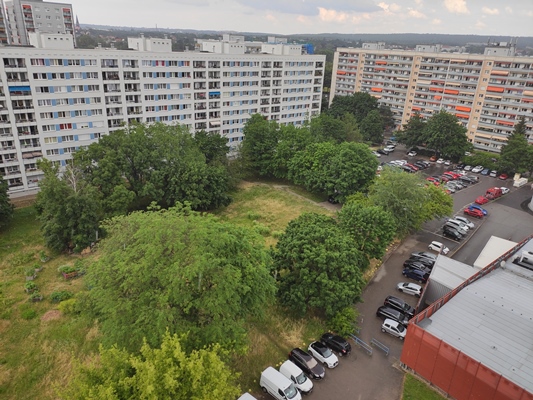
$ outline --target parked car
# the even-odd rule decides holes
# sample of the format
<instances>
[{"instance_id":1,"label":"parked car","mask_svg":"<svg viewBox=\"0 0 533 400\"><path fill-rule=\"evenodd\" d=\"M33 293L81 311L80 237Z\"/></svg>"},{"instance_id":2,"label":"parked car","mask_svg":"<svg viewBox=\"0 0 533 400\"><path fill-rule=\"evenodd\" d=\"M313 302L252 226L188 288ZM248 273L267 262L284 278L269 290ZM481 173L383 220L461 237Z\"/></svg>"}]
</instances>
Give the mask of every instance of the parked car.
<instances>
[{"instance_id":1,"label":"parked car","mask_svg":"<svg viewBox=\"0 0 533 400\"><path fill-rule=\"evenodd\" d=\"M422 270L430 270L433 268L434 262L426 259L408 259L404 261L403 266L404 267L412 268Z\"/></svg>"},{"instance_id":2,"label":"parked car","mask_svg":"<svg viewBox=\"0 0 533 400\"><path fill-rule=\"evenodd\" d=\"M381 156L381 154L377 151L372 151L372 155L373 153L376 157L380 158Z\"/></svg>"},{"instance_id":3,"label":"parked car","mask_svg":"<svg viewBox=\"0 0 533 400\"><path fill-rule=\"evenodd\" d=\"M432 178L438 182L442 181L441 180L441 177L437 175L434 175L430 177Z\"/></svg>"},{"instance_id":4,"label":"parked car","mask_svg":"<svg viewBox=\"0 0 533 400\"><path fill-rule=\"evenodd\" d=\"M456 225L449 222L446 222L443 227L443 231L446 230L450 230L450 229L458 232L462 237L466 236L468 232L464 229Z\"/></svg>"},{"instance_id":5,"label":"parked car","mask_svg":"<svg viewBox=\"0 0 533 400\"><path fill-rule=\"evenodd\" d=\"M500 188L501 190L503 195L504 195L510 192L510 189L506 187L502 187Z\"/></svg>"},{"instance_id":6,"label":"parked car","mask_svg":"<svg viewBox=\"0 0 533 400\"><path fill-rule=\"evenodd\" d=\"M502 173L499 177L499 179L504 180L508 179L508 175L506 173Z\"/></svg>"},{"instance_id":7,"label":"parked car","mask_svg":"<svg viewBox=\"0 0 533 400\"><path fill-rule=\"evenodd\" d=\"M418 163L420 163L424 164L426 168L430 167L431 165L431 163L425 160L420 159L415 161Z\"/></svg>"},{"instance_id":8,"label":"parked car","mask_svg":"<svg viewBox=\"0 0 533 400\"><path fill-rule=\"evenodd\" d=\"M452 177L453 179L457 179L463 175L452 171L446 171L442 174L444 175L448 175Z\"/></svg>"},{"instance_id":9,"label":"parked car","mask_svg":"<svg viewBox=\"0 0 533 400\"><path fill-rule=\"evenodd\" d=\"M411 306L403 300L397 297L393 296L387 296L387 297L384 302L384 305L387 306L391 307L405 314L408 318L412 318L415 314L415 308Z\"/></svg>"},{"instance_id":10,"label":"parked car","mask_svg":"<svg viewBox=\"0 0 533 400\"><path fill-rule=\"evenodd\" d=\"M399 311L387 306L382 306L378 308L376 312L376 316L385 319L391 319L395 321L399 322L405 325L407 325L409 320L407 316Z\"/></svg>"},{"instance_id":11,"label":"parked car","mask_svg":"<svg viewBox=\"0 0 533 400\"><path fill-rule=\"evenodd\" d=\"M304 394L308 394L312 392L313 386L313 382L305 375L301 369L292 362L290 360L286 360L279 368L280 373L292 381L294 385L300 392Z\"/></svg>"},{"instance_id":12,"label":"parked car","mask_svg":"<svg viewBox=\"0 0 533 400\"><path fill-rule=\"evenodd\" d=\"M436 161L439 165L440 164L444 163L444 159L442 158L440 158Z\"/></svg>"},{"instance_id":13,"label":"parked car","mask_svg":"<svg viewBox=\"0 0 533 400\"><path fill-rule=\"evenodd\" d=\"M335 351L340 357L350 354L351 350L351 346L349 342L345 339L340 336L330 333L324 333L321 337L321 341L327 346L331 349Z\"/></svg>"},{"instance_id":14,"label":"parked car","mask_svg":"<svg viewBox=\"0 0 533 400\"><path fill-rule=\"evenodd\" d=\"M302 371L306 373L308 377L318 380L325 378L325 371L324 367L317 362L312 356L303 350L299 348L294 348L289 354L289 360L299 367Z\"/></svg>"},{"instance_id":15,"label":"parked car","mask_svg":"<svg viewBox=\"0 0 533 400\"><path fill-rule=\"evenodd\" d=\"M415 296L415 297L420 298L423 291L423 289L420 285L409 282L399 282L396 287L398 291L404 293Z\"/></svg>"},{"instance_id":16,"label":"parked car","mask_svg":"<svg viewBox=\"0 0 533 400\"><path fill-rule=\"evenodd\" d=\"M414 151L411 151L406 154L410 157L413 157L417 155L418 154Z\"/></svg>"},{"instance_id":17,"label":"parked car","mask_svg":"<svg viewBox=\"0 0 533 400\"><path fill-rule=\"evenodd\" d=\"M468 165L467 165L463 168L465 172L466 171L470 171L472 170L472 166Z\"/></svg>"},{"instance_id":18,"label":"parked car","mask_svg":"<svg viewBox=\"0 0 533 400\"><path fill-rule=\"evenodd\" d=\"M408 268L404 268L402 272L402 274L406 277L422 283L426 283L429 276L427 272L419 270Z\"/></svg>"},{"instance_id":19,"label":"parked car","mask_svg":"<svg viewBox=\"0 0 533 400\"><path fill-rule=\"evenodd\" d=\"M388 151L384 149L379 149L375 151L379 154L386 155L390 154L390 151Z\"/></svg>"},{"instance_id":20,"label":"parked car","mask_svg":"<svg viewBox=\"0 0 533 400\"><path fill-rule=\"evenodd\" d=\"M484 167L480 165L479 165L472 168L472 172L475 173L481 173L479 172L483 171Z\"/></svg>"},{"instance_id":21,"label":"parked car","mask_svg":"<svg viewBox=\"0 0 533 400\"><path fill-rule=\"evenodd\" d=\"M405 340L404 339L406 335L406 327L402 324L398 322L391 319L386 319L383 323L381 328L382 332L391 334L393 336L397 337L401 340Z\"/></svg>"},{"instance_id":22,"label":"parked car","mask_svg":"<svg viewBox=\"0 0 533 400\"><path fill-rule=\"evenodd\" d=\"M460 163L456 165L456 168L460 170L464 169L465 165L464 163Z\"/></svg>"},{"instance_id":23,"label":"parked car","mask_svg":"<svg viewBox=\"0 0 533 400\"><path fill-rule=\"evenodd\" d=\"M496 170L491 170L489 176L492 177L496 177L498 173L497 172Z\"/></svg>"},{"instance_id":24,"label":"parked car","mask_svg":"<svg viewBox=\"0 0 533 400\"><path fill-rule=\"evenodd\" d=\"M463 211L465 215L468 215L477 218L481 219L484 215L483 214L480 210L467 207Z\"/></svg>"},{"instance_id":25,"label":"parked car","mask_svg":"<svg viewBox=\"0 0 533 400\"><path fill-rule=\"evenodd\" d=\"M309 353L325 366L330 369L335 368L338 364L338 359L336 355L323 343L319 341L316 341L311 343L308 347Z\"/></svg>"},{"instance_id":26,"label":"parked car","mask_svg":"<svg viewBox=\"0 0 533 400\"><path fill-rule=\"evenodd\" d=\"M476 204L482 205L488 203L489 200L486 197L482 196L478 196L475 201Z\"/></svg>"},{"instance_id":27,"label":"parked car","mask_svg":"<svg viewBox=\"0 0 533 400\"><path fill-rule=\"evenodd\" d=\"M503 192L501 188L499 187L492 187L494 188L489 188L486 192L485 197L490 200L492 200L501 197L503 194Z\"/></svg>"},{"instance_id":28,"label":"parked car","mask_svg":"<svg viewBox=\"0 0 533 400\"><path fill-rule=\"evenodd\" d=\"M443 236L444 236L451 239L456 241L460 241L463 239L463 235L462 235L456 230L452 228L446 227L445 228L443 231Z\"/></svg>"},{"instance_id":29,"label":"parked car","mask_svg":"<svg viewBox=\"0 0 533 400\"><path fill-rule=\"evenodd\" d=\"M441 253L445 255L449 252L449 248L445 247L443 243L436 241L432 241L428 247L429 249L438 252L436 253Z\"/></svg>"},{"instance_id":30,"label":"parked car","mask_svg":"<svg viewBox=\"0 0 533 400\"><path fill-rule=\"evenodd\" d=\"M407 260L410 261L417 261L423 264L427 267L431 269L435 263L435 259L425 258L427 257L409 256L411 257Z\"/></svg>"},{"instance_id":31,"label":"parked car","mask_svg":"<svg viewBox=\"0 0 533 400\"><path fill-rule=\"evenodd\" d=\"M419 251L417 252L413 252L410 257L413 258L424 258L429 259L436 262L437 256L432 253L427 252L423 251Z\"/></svg>"},{"instance_id":32,"label":"parked car","mask_svg":"<svg viewBox=\"0 0 533 400\"><path fill-rule=\"evenodd\" d=\"M444 163L444 165L448 166L451 165L451 161L449 160L445 160Z\"/></svg>"},{"instance_id":33,"label":"parked car","mask_svg":"<svg viewBox=\"0 0 533 400\"><path fill-rule=\"evenodd\" d=\"M475 180L468 176L461 176L459 179L459 181L465 184L472 184L477 183L477 180Z\"/></svg>"},{"instance_id":34,"label":"parked car","mask_svg":"<svg viewBox=\"0 0 533 400\"><path fill-rule=\"evenodd\" d=\"M481 171L481 175L487 176L488 174L489 176L490 170L491 169L486 168Z\"/></svg>"},{"instance_id":35,"label":"parked car","mask_svg":"<svg viewBox=\"0 0 533 400\"><path fill-rule=\"evenodd\" d=\"M488 211L485 209L479 206L479 205L472 204L468 207L471 209L477 209L482 212L484 216L486 216L488 215Z\"/></svg>"},{"instance_id":36,"label":"parked car","mask_svg":"<svg viewBox=\"0 0 533 400\"><path fill-rule=\"evenodd\" d=\"M466 225L469 229L473 229L475 226L475 224L471 222L471 221L466 218L462 216L455 216L454 219L461 222Z\"/></svg>"},{"instance_id":37,"label":"parked car","mask_svg":"<svg viewBox=\"0 0 533 400\"><path fill-rule=\"evenodd\" d=\"M441 182L445 182L446 183L452 180L453 180L453 178L449 176L445 175L442 175L440 178Z\"/></svg>"},{"instance_id":38,"label":"parked car","mask_svg":"<svg viewBox=\"0 0 533 400\"><path fill-rule=\"evenodd\" d=\"M438 182L435 178L431 177L427 177L426 180L432 183L436 186L439 186L440 185L439 180Z\"/></svg>"},{"instance_id":39,"label":"parked car","mask_svg":"<svg viewBox=\"0 0 533 400\"><path fill-rule=\"evenodd\" d=\"M452 219L449 219L445 222L447 223L462 229L468 232L470 228L468 224L465 223L456 217Z\"/></svg>"},{"instance_id":40,"label":"parked car","mask_svg":"<svg viewBox=\"0 0 533 400\"><path fill-rule=\"evenodd\" d=\"M428 166L425 164L419 161L416 161L413 165L417 166L418 167L420 168L418 169L426 169Z\"/></svg>"},{"instance_id":41,"label":"parked car","mask_svg":"<svg viewBox=\"0 0 533 400\"><path fill-rule=\"evenodd\" d=\"M287 399L296 400L301 400L301 395L291 380L290 380L281 373L272 367L268 367L261 373L260 382L260 386L264 392L269 394L277 400L283 400Z\"/></svg>"},{"instance_id":42,"label":"parked car","mask_svg":"<svg viewBox=\"0 0 533 400\"><path fill-rule=\"evenodd\" d=\"M476 182L479 182L479 177L475 175L466 175L467 177Z\"/></svg>"},{"instance_id":43,"label":"parked car","mask_svg":"<svg viewBox=\"0 0 533 400\"><path fill-rule=\"evenodd\" d=\"M437 157L438 156L435 155L431 156L429 160L430 162L434 162L437 161Z\"/></svg>"}]
</instances>

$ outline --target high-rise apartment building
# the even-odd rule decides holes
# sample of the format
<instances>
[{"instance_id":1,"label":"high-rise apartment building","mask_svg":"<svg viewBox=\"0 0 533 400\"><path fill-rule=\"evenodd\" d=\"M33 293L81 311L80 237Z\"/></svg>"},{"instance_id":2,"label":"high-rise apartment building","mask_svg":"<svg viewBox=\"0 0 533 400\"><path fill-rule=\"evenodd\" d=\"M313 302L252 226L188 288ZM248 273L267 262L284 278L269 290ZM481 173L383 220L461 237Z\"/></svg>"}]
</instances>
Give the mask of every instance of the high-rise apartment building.
<instances>
[{"instance_id":1,"label":"high-rise apartment building","mask_svg":"<svg viewBox=\"0 0 533 400\"><path fill-rule=\"evenodd\" d=\"M8 26L3 0L0 0L0 45L5 45L9 43Z\"/></svg>"},{"instance_id":2,"label":"high-rise apartment building","mask_svg":"<svg viewBox=\"0 0 533 400\"><path fill-rule=\"evenodd\" d=\"M528 57L514 57L514 45L503 44L486 48L484 54L451 53L443 52L439 46L418 46L412 51L386 49L384 43L365 43L362 48L338 48L335 54L332 79L332 96L349 95L355 92L367 92L379 99L379 103L391 107L397 127L404 125L415 112L426 118L443 109L457 116L467 130L468 139L480 150L499 152L521 116L526 118L528 142L533 143L533 59Z\"/></svg>"},{"instance_id":3,"label":"high-rise apartment building","mask_svg":"<svg viewBox=\"0 0 533 400\"><path fill-rule=\"evenodd\" d=\"M64 165L73 152L96 141L101 137L134 121L148 123L157 122L185 125L193 132L199 130L215 132L226 138L231 149L243 139L243 126L253 113L260 113L266 118L285 124L300 125L320 112L325 56L311 54L310 47L272 41L268 43L246 42L240 37L226 36L224 40L199 42L197 46L200 51L172 52L170 39L129 38L131 50L103 49L73 49L71 35L36 34L31 38L36 48L10 46L2 47L0 61L0 174L7 180L12 194L34 191L43 175L37 168L36 161L43 157Z\"/></svg>"},{"instance_id":4,"label":"high-rise apartment building","mask_svg":"<svg viewBox=\"0 0 533 400\"><path fill-rule=\"evenodd\" d=\"M71 4L50 2L45 2L41 0L10 0L5 2L5 7L7 16L9 39L10 44L15 45L30 45L29 35L34 32L61 34L69 34L74 36L74 18Z\"/></svg>"}]
</instances>

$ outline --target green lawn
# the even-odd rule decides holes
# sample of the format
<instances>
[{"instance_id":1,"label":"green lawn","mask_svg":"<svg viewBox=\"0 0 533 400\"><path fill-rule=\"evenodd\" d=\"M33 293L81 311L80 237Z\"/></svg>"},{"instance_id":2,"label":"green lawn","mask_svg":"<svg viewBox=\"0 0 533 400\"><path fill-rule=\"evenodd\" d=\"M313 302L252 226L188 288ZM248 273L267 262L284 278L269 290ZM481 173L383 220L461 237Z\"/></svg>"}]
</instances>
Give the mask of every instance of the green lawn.
<instances>
[{"instance_id":1,"label":"green lawn","mask_svg":"<svg viewBox=\"0 0 533 400\"><path fill-rule=\"evenodd\" d=\"M446 398L442 396L434 390L430 388L427 384L419 380L410 374L406 374L405 376L403 393L402 400L442 400Z\"/></svg>"}]
</instances>

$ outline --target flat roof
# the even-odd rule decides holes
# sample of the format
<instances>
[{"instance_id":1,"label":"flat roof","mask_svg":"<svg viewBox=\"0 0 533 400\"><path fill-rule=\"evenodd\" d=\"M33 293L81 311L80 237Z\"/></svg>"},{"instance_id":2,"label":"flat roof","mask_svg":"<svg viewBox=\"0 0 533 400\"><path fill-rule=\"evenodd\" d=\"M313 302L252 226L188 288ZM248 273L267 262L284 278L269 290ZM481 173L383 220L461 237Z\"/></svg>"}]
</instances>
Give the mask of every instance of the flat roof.
<instances>
[{"instance_id":1,"label":"flat roof","mask_svg":"<svg viewBox=\"0 0 533 400\"><path fill-rule=\"evenodd\" d=\"M433 268L430 277L431 281L436 281L446 286L451 290L457 287L469 278L478 272L482 268L474 267L469 265L442 255L439 255Z\"/></svg>"},{"instance_id":2,"label":"flat roof","mask_svg":"<svg viewBox=\"0 0 533 400\"><path fill-rule=\"evenodd\" d=\"M491 236L487 242L485 246L479 255L474 263L474 267L483 268L517 245L517 243L512 241L500 238L495 236Z\"/></svg>"},{"instance_id":3,"label":"flat roof","mask_svg":"<svg viewBox=\"0 0 533 400\"><path fill-rule=\"evenodd\" d=\"M514 268L498 267L490 273L465 287L429 318L420 321L420 326L430 333L518 385L533 393L533 279L530 274L517 274Z\"/></svg>"}]
</instances>

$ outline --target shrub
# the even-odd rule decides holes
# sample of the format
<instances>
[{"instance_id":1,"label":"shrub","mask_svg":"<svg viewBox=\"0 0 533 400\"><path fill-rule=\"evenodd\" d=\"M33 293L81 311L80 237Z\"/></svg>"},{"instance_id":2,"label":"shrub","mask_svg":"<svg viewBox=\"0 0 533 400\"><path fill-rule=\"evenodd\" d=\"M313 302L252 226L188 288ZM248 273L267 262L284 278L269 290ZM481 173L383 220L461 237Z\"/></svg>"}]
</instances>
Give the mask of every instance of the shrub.
<instances>
[{"instance_id":1,"label":"shrub","mask_svg":"<svg viewBox=\"0 0 533 400\"><path fill-rule=\"evenodd\" d=\"M19 253L21 254L16 254L11 260L12 267L13 266L20 266L24 264L26 264L30 262L34 259L34 254L26 253Z\"/></svg>"},{"instance_id":2,"label":"shrub","mask_svg":"<svg viewBox=\"0 0 533 400\"><path fill-rule=\"evenodd\" d=\"M25 319L26 320L30 320L36 317L37 315L37 314L36 310L29 308L31 309L25 309L21 311L21 318Z\"/></svg>"},{"instance_id":3,"label":"shrub","mask_svg":"<svg viewBox=\"0 0 533 400\"><path fill-rule=\"evenodd\" d=\"M69 291L54 291L50 296L50 298L51 302L55 303L59 303L63 301L67 300L73 297L73 293Z\"/></svg>"},{"instance_id":4,"label":"shrub","mask_svg":"<svg viewBox=\"0 0 533 400\"><path fill-rule=\"evenodd\" d=\"M37 290L37 285L32 281L28 281L27 283L26 281L25 288L26 292L31 293Z\"/></svg>"},{"instance_id":5,"label":"shrub","mask_svg":"<svg viewBox=\"0 0 533 400\"><path fill-rule=\"evenodd\" d=\"M348 336L349 334L353 334L356 328L356 321L358 314L356 310L352 305L343 309L338 312L331 318L327 322L328 329L336 333L341 336Z\"/></svg>"},{"instance_id":6,"label":"shrub","mask_svg":"<svg viewBox=\"0 0 533 400\"><path fill-rule=\"evenodd\" d=\"M64 265L59 267L58 268L58 272L60 272L62 274L67 274L69 273L76 272L76 268L74 266L68 265Z\"/></svg>"},{"instance_id":7,"label":"shrub","mask_svg":"<svg viewBox=\"0 0 533 400\"><path fill-rule=\"evenodd\" d=\"M29 267L25 269L25 272L26 276L31 277L29 276L34 276L35 274L35 268L33 267Z\"/></svg>"},{"instance_id":8,"label":"shrub","mask_svg":"<svg viewBox=\"0 0 533 400\"><path fill-rule=\"evenodd\" d=\"M80 311L79 307L77 303L77 299L73 298L71 298L63 301L58 305L58 309L64 314L76 314L80 312Z\"/></svg>"},{"instance_id":9,"label":"shrub","mask_svg":"<svg viewBox=\"0 0 533 400\"><path fill-rule=\"evenodd\" d=\"M264 236L268 236L270 233L270 228L262 224L255 221L254 222L254 228L260 235Z\"/></svg>"},{"instance_id":10,"label":"shrub","mask_svg":"<svg viewBox=\"0 0 533 400\"><path fill-rule=\"evenodd\" d=\"M258 213L254 211L250 211L246 213L247 218L251 220L257 220L261 218L261 214Z\"/></svg>"},{"instance_id":11,"label":"shrub","mask_svg":"<svg viewBox=\"0 0 533 400\"><path fill-rule=\"evenodd\" d=\"M272 231L271 235L272 237L277 239L278 238L285 232L282 231Z\"/></svg>"},{"instance_id":12,"label":"shrub","mask_svg":"<svg viewBox=\"0 0 533 400\"><path fill-rule=\"evenodd\" d=\"M80 276L85 274L86 272L86 270L84 262L81 260L77 260L74 264L75 271L78 272L79 277Z\"/></svg>"}]
</instances>

